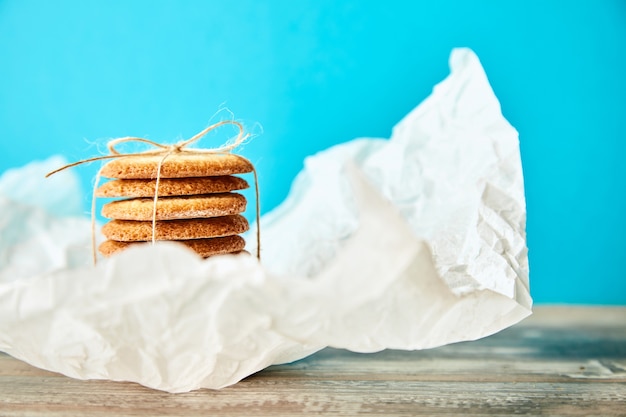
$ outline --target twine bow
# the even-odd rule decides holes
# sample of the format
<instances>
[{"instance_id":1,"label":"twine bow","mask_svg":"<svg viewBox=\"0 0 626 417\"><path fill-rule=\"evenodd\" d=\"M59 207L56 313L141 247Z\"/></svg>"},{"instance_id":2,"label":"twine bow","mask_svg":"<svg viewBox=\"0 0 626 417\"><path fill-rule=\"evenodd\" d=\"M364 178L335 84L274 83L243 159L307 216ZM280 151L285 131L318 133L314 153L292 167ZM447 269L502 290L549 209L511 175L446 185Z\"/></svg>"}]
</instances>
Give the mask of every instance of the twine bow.
<instances>
[{"instance_id":1,"label":"twine bow","mask_svg":"<svg viewBox=\"0 0 626 417\"><path fill-rule=\"evenodd\" d=\"M156 219L158 192L161 176L161 169L164 162L170 155L179 153L198 154L226 154L240 145L248 138L250 134L244 134L244 129L241 123L231 120L226 120L211 125L190 138L175 144L165 145L141 137L124 137L111 140L107 145L110 154L86 159L65 165L46 174L46 178L59 172L75 166L100 160L113 159L123 157L154 155L163 155L158 164L153 204L152 221L152 243L156 242ZM235 125L240 131L232 143L209 149L187 148L190 144L198 141L209 132L226 124ZM102 167L97 172L92 194L91 217L92 253L94 264L97 262L95 221L96 199L96 193L101 176ZM257 257L260 261L260 203L257 171L251 162L239 155L233 155L249 163L252 167L255 185L256 207L256 219ZM134 142L145 143L158 149L141 152L124 153L117 150L116 146L127 142Z\"/></svg>"}]
</instances>

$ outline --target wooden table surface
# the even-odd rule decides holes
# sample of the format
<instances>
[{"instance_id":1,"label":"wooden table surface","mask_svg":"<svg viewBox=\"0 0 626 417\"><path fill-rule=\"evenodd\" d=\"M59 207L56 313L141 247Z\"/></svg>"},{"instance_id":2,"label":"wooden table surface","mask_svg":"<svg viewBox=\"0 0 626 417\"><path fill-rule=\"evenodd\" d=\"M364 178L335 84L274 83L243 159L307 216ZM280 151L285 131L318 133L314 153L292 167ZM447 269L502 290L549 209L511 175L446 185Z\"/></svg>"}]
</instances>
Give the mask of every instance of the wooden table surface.
<instances>
[{"instance_id":1,"label":"wooden table surface","mask_svg":"<svg viewBox=\"0 0 626 417\"><path fill-rule=\"evenodd\" d=\"M148 389L136 384L104 381L81 381L40 370L0 353L0 416L36 416L255 415L264 416L308 414L347 415L479 415L626 416L626 307L599 308L581 307L537 307L532 317L513 327L483 340L463 343L425 351L386 351L374 354L358 354L339 350L327 349L296 363L271 367L231 387L218 391L202 390L184 394L169 394Z\"/></svg>"}]
</instances>

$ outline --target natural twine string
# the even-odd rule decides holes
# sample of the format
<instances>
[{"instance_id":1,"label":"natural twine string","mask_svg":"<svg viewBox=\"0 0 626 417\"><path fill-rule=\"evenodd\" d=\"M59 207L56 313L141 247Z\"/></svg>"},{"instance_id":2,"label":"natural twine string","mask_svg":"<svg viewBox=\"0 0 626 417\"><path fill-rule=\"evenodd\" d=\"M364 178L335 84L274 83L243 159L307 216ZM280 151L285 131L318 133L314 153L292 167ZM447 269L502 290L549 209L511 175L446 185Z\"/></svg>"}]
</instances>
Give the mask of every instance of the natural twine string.
<instances>
[{"instance_id":1,"label":"natural twine string","mask_svg":"<svg viewBox=\"0 0 626 417\"><path fill-rule=\"evenodd\" d=\"M170 145L164 145L144 138L134 137L126 137L114 139L108 142L107 146L110 154L86 159L65 165L46 174L46 178L63 170L82 164L102 160L124 157L133 157L151 155L163 155L158 164L153 204L152 221L152 243L156 242L156 219L158 196L162 165L170 155L179 153L196 154L226 154L240 145L248 138L250 134L244 134L244 129L241 123L231 120L226 120L214 124L201 131L189 139ZM198 141L210 131L227 124L235 125L239 130L237 137L232 143L223 145L217 148L208 149L186 148L191 144ZM95 265L97 261L95 216L96 204L96 192L100 181L102 168L97 171L92 193L91 214L92 256ZM251 164L254 177L256 202L256 225L257 257L260 261L260 201L257 171L252 163L241 155L231 154ZM158 149L155 150L132 153L124 153L117 150L115 146L128 142L136 142L145 143Z\"/></svg>"}]
</instances>

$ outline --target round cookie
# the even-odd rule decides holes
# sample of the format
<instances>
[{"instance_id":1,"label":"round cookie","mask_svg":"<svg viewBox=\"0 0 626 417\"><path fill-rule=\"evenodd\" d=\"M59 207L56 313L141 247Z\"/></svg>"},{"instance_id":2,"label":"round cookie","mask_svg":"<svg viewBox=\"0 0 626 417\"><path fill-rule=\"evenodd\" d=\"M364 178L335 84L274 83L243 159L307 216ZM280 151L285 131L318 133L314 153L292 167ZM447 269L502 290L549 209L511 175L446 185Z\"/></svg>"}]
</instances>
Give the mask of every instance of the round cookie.
<instances>
[{"instance_id":1,"label":"round cookie","mask_svg":"<svg viewBox=\"0 0 626 417\"><path fill-rule=\"evenodd\" d=\"M157 221L155 229L155 240L184 240L228 236L243 233L249 229L248 221L240 215L218 217L201 219ZM103 226L102 231L106 238L111 240L128 242L133 241L150 241L152 237L152 221L112 220Z\"/></svg>"},{"instance_id":2,"label":"round cookie","mask_svg":"<svg viewBox=\"0 0 626 417\"><path fill-rule=\"evenodd\" d=\"M169 155L162 163L160 178L176 178L218 176L253 172L253 165L245 158L235 154L225 153L200 153L178 152ZM99 173L104 177L122 179L155 179L157 175L158 163L163 160L164 155L151 155L128 156L115 159L105 164Z\"/></svg>"},{"instance_id":3,"label":"round cookie","mask_svg":"<svg viewBox=\"0 0 626 417\"><path fill-rule=\"evenodd\" d=\"M222 193L237 190L247 189L249 186L248 182L240 177L230 176L199 177L185 178L166 178L160 179L158 192L158 196L174 196ZM97 189L96 194L97 197L153 197L155 192L156 180L146 179L117 179L106 182Z\"/></svg>"},{"instance_id":4,"label":"round cookie","mask_svg":"<svg viewBox=\"0 0 626 417\"><path fill-rule=\"evenodd\" d=\"M246 199L242 194L232 193L226 193L173 197L164 197L157 199L156 220L168 220L217 217L237 214L246 210ZM102 215L107 218L122 220L134 220L147 221L153 219L154 198L134 198L110 202L104 205L102 209Z\"/></svg>"},{"instance_id":5,"label":"round cookie","mask_svg":"<svg viewBox=\"0 0 626 417\"><path fill-rule=\"evenodd\" d=\"M187 246L203 257L207 257L218 254L237 253L243 250L245 246L245 241L241 236L235 235L233 236L220 237L205 239L201 239L183 240L177 241ZM111 240L105 240L99 247L100 253L107 257L125 249L132 245L145 244L149 242L122 242Z\"/></svg>"}]
</instances>

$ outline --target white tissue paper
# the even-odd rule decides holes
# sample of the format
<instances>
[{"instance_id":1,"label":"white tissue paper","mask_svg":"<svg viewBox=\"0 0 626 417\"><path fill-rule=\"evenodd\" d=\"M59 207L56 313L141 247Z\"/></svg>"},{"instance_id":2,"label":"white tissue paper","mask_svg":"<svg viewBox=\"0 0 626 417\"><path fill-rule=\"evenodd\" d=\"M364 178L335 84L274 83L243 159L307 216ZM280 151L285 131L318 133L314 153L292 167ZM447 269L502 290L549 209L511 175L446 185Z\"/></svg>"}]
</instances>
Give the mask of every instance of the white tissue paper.
<instances>
[{"instance_id":1,"label":"white tissue paper","mask_svg":"<svg viewBox=\"0 0 626 417\"><path fill-rule=\"evenodd\" d=\"M43 182L43 173L64 163L57 159L4 174L0 181L0 350L33 365L80 379L104 379L136 382L152 388L173 392L226 387L269 365L297 360L327 346L369 353L385 349L422 349L484 337L516 323L531 313L525 233L525 201L517 131L501 115L500 107L477 57L468 49L454 49L450 59L451 74L426 99L394 128L390 139L358 139L333 147L307 159L285 203L261 219L263 264L249 255L220 256L202 260L183 246L165 242L133 248L91 267L89 220L80 213L77 184L73 174L66 172Z\"/></svg>"}]
</instances>

